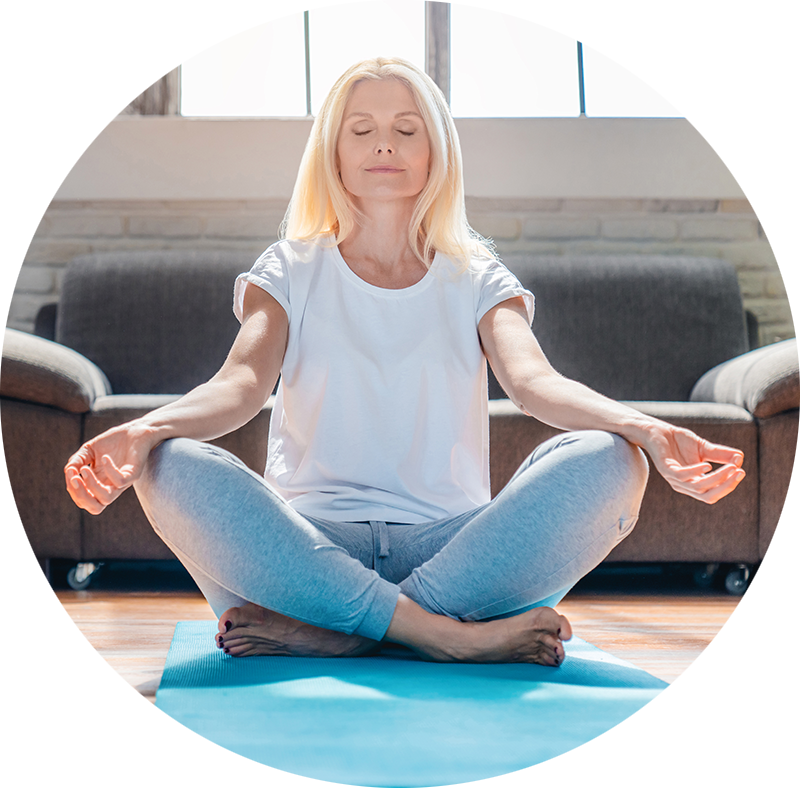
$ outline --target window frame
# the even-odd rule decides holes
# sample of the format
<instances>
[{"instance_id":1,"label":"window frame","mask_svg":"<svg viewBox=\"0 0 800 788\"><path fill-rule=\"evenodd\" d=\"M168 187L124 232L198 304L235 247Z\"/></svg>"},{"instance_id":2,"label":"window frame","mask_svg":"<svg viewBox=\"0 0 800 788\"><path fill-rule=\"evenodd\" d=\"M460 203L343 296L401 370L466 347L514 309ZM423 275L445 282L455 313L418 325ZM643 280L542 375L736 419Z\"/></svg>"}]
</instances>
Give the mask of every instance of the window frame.
<instances>
[{"instance_id":1,"label":"window frame","mask_svg":"<svg viewBox=\"0 0 800 788\"><path fill-rule=\"evenodd\" d=\"M116 0L114 22L114 94L111 98L47 99L17 97L0 99L0 116L21 115L178 115L180 110L180 0Z\"/></svg>"}]
</instances>

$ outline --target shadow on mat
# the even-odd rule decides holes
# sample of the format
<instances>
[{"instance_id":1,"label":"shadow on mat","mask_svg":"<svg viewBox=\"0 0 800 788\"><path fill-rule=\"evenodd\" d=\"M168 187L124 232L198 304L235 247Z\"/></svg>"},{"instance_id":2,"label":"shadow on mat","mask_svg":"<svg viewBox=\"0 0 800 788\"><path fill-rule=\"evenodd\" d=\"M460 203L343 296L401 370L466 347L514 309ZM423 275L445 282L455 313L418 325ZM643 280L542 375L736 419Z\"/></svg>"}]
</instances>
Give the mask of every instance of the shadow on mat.
<instances>
[{"instance_id":1,"label":"shadow on mat","mask_svg":"<svg viewBox=\"0 0 800 788\"><path fill-rule=\"evenodd\" d=\"M160 689L262 686L304 681L336 681L343 690L348 685L361 688L353 694L363 698L449 698L509 700L520 699L547 684L627 689L662 689L669 685L661 680L633 667L583 657L568 651L566 661L558 669L529 664L457 664L425 662L413 656L386 655L354 658L261 657L235 658L225 655L211 644L207 652L173 660L169 673L164 676Z\"/></svg>"}]
</instances>

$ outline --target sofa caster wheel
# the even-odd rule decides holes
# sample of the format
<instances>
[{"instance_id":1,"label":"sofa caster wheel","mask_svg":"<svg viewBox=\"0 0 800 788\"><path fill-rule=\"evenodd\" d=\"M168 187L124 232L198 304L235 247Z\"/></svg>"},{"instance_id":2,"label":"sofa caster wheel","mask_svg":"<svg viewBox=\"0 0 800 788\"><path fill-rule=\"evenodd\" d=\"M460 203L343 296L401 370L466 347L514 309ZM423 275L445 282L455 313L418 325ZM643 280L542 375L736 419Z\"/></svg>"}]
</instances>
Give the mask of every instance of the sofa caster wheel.
<instances>
[{"instance_id":1,"label":"sofa caster wheel","mask_svg":"<svg viewBox=\"0 0 800 788\"><path fill-rule=\"evenodd\" d=\"M699 568L694 571L693 576L695 584L701 588L707 589L713 587L719 568L719 563L708 563Z\"/></svg>"},{"instance_id":2,"label":"sofa caster wheel","mask_svg":"<svg viewBox=\"0 0 800 788\"><path fill-rule=\"evenodd\" d=\"M83 590L88 587L94 574L99 570L102 564L88 563L79 563L68 571L67 578L67 582L70 588L74 590Z\"/></svg>"},{"instance_id":3,"label":"sofa caster wheel","mask_svg":"<svg viewBox=\"0 0 800 788\"><path fill-rule=\"evenodd\" d=\"M729 570L725 578L724 585L727 592L732 595L740 596L744 594L749 584L750 576L750 568L744 564L739 564Z\"/></svg>"}]
</instances>

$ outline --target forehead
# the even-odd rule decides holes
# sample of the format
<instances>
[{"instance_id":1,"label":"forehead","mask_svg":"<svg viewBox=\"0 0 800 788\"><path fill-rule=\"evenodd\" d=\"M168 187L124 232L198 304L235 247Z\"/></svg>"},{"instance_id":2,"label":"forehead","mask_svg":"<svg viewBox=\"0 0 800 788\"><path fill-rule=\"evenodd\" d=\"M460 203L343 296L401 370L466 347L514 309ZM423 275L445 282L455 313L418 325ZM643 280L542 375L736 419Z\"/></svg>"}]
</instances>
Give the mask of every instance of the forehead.
<instances>
[{"instance_id":1,"label":"forehead","mask_svg":"<svg viewBox=\"0 0 800 788\"><path fill-rule=\"evenodd\" d=\"M375 115L381 113L389 113L394 114L411 112L419 114L418 106L409 87L397 79L390 78L377 80L371 79L361 80L355 84L345 105L344 120L353 113Z\"/></svg>"}]
</instances>

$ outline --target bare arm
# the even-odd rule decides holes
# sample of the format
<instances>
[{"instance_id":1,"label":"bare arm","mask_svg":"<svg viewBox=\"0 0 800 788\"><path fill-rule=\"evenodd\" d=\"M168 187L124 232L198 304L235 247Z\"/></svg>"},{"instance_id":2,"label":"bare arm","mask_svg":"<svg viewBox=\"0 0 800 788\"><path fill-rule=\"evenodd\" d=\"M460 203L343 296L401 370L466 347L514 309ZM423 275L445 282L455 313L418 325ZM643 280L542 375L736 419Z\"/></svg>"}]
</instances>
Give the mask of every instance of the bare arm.
<instances>
[{"instance_id":1,"label":"bare arm","mask_svg":"<svg viewBox=\"0 0 800 788\"><path fill-rule=\"evenodd\" d=\"M510 398L521 410L547 424L565 430L599 429L616 433L647 451L659 472L675 490L711 504L731 492L744 476L742 451L710 443L691 432L646 415L601 395L582 384L562 376L553 369L530 330L522 298L515 298L501 303L488 312L480 321L479 332L484 351L498 380ZM716 471L712 463L722 465Z\"/></svg>"},{"instance_id":2,"label":"bare arm","mask_svg":"<svg viewBox=\"0 0 800 788\"><path fill-rule=\"evenodd\" d=\"M242 325L224 364L212 378L177 400L138 419L111 429L84 444L69 460L65 468L66 487L77 505L96 515L140 477L149 452L159 443L173 436L207 440L229 433L251 420L261 409L273 388L280 372L288 335L288 322L285 312L274 298L258 287L249 285L245 291Z\"/></svg>"}]
</instances>

